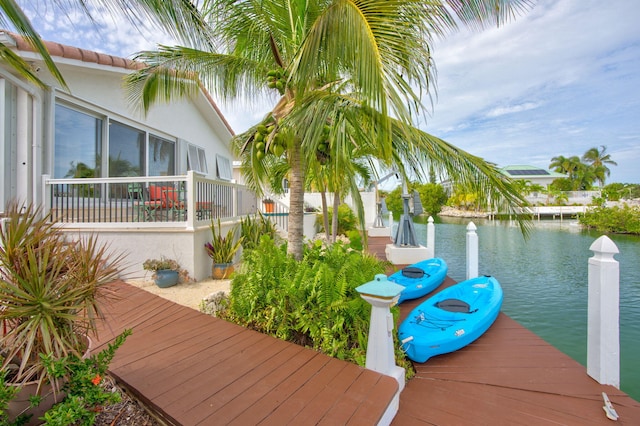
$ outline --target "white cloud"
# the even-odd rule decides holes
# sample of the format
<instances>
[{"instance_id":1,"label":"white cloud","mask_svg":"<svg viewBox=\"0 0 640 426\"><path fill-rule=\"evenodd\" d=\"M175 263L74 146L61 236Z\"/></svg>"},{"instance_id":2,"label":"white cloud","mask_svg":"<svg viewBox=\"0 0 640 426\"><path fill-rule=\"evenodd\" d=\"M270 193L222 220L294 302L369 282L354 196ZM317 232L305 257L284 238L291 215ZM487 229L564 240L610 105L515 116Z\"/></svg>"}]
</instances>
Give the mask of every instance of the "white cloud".
<instances>
[{"instance_id":1,"label":"white cloud","mask_svg":"<svg viewBox=\"0 0 640 426\"><path fill-rule=\"evenodd\" d=\"M487 117L498 117L503 115L526 111L537 108L541 105L541 102L527 102L518 105L514 105L503 107L498 107L494 108L487 113Z\"/></svg>"}]
</instances>

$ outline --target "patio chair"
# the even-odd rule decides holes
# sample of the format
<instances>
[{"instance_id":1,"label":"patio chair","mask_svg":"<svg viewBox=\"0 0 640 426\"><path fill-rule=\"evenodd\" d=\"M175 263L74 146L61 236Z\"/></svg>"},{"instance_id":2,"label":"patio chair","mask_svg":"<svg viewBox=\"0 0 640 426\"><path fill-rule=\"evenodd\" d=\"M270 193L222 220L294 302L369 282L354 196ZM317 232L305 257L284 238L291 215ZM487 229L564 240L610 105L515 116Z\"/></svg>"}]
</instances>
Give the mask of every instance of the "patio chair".
<instances>
[{"instance_id":1,"label":"patio chair","mask_svg":"<svg viewBox=\"0 0 640 426\"><path fill-rule=\"evenodd\" d=\"M163 208L167 209L172 215L172 217L177 217L180 221L185 219L186 209L183 201L180 200L180 190L170 186L162 187L162 200Z\"/></svg>"},{"instance_id":2,"label":"patio chair","mask_svg":"<svg viewBox=\"0 0 640 426\"><path fill-rule=\"evenodd\" d=\"M137 210L138 221L155 221L157 217L157 211L162 208L162 193L156 191L156 186L149 186L148 197L143 196L145 192L142 184L138 183L128 184L130 199L137 200L135 205L134 203L134 210Z\"/></svg>"}]
</instances>

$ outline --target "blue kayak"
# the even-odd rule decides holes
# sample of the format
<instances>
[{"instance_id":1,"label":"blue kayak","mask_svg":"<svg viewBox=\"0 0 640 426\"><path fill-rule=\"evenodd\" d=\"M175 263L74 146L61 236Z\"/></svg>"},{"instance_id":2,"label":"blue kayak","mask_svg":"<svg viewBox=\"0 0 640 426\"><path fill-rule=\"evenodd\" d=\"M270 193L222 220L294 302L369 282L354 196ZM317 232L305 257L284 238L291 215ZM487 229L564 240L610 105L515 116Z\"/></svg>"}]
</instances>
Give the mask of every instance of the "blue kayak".
<instances>
[{"instance_id":1,"label":"blue kayak","mask_svg":"<svg viewBox=\"0 0 640 426\"><path fill-rule=\"evenodd\" d=\"M388 277L388 280L405 287L399 297L398 304L406 300L422 297L434 290L445 280L448 271L448 267L445 261L440 258L432 258L415 263L394 273Z\"/></svg>"},{"instance_id":2,"label":"blue kayak","mask_svg":"<svg viewBox=\"0 0 640 426\"><path fill-rule=\"evenodd\" d=\"M488 330L498 316L503 300L503 291L499 283L495 278L488 276L482 276L461 282L445 289L431 297L413 309L409 315L402 323L399 328L398 333L403 349L411 360L422 363L427 361L431 356L452 352L462 348L475 340Z\"/></svg>"}]
</instances>

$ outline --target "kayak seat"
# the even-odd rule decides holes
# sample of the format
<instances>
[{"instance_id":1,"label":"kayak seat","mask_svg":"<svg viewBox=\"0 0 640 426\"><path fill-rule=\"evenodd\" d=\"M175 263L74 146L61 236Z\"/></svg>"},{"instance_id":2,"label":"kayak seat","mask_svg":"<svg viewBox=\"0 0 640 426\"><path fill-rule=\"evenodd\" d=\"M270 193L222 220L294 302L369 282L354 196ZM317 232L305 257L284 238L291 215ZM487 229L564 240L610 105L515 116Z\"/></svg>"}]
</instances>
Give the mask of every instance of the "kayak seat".
<instances>
[{"instance_id":1,"label":"kayak seat","mask_svg":"<svg viewBox=\"0 0 640 426\"><path fill-rule=\"evenodd\" d=\"M467 302L457 299L445 299L440 301L435 304L436 307L450 312L471 313L470 306Z\"/></svg>"},{"instance_id":2,"label":"kayak seat","mask_svg":"<svg viewBox=\"0 0 640 426\"><path fill-rule=\"evenodd\" d=\"M402 274L404 277L411 278L415 278L415 279L424 277L425 275L429 278L429 274L426 274L422 269L415 267L406 267L402 269Z\"/></svg>"}]
</instances>

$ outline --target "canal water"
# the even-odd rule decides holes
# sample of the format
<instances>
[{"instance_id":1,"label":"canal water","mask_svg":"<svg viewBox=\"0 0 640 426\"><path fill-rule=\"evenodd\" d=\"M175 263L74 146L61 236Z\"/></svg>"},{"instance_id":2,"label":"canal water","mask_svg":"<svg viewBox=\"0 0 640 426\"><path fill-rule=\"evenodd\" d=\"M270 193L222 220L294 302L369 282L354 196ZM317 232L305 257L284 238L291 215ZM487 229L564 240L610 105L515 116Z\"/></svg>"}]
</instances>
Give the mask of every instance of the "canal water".
<instances>
[{"instance_id":1,"label":"canal water","mask_svg":"<svg viewBox=\"0 0 640 426\"><path fill-rule=\"evenodd\" d=\"M517 225L507 221L494 221L478 219L438 218L435 227L435 256L445 259L449 267L449 276L458 281L464 280L466 273L466 227L471 220L476 224L479 243L479 274L494 275L502 285L504 292L503 312L586 367L588 260L594 254L588 248L601 234L583 230L573 221L551 220L536 222L528 239L524 239ZM640 402L640 236L609 235L620 251L614 258L620 263L620 303L621 389ZM416 237L421 244L426 245L426 224L415 220Z\"/></svg>"}]
</instances>

